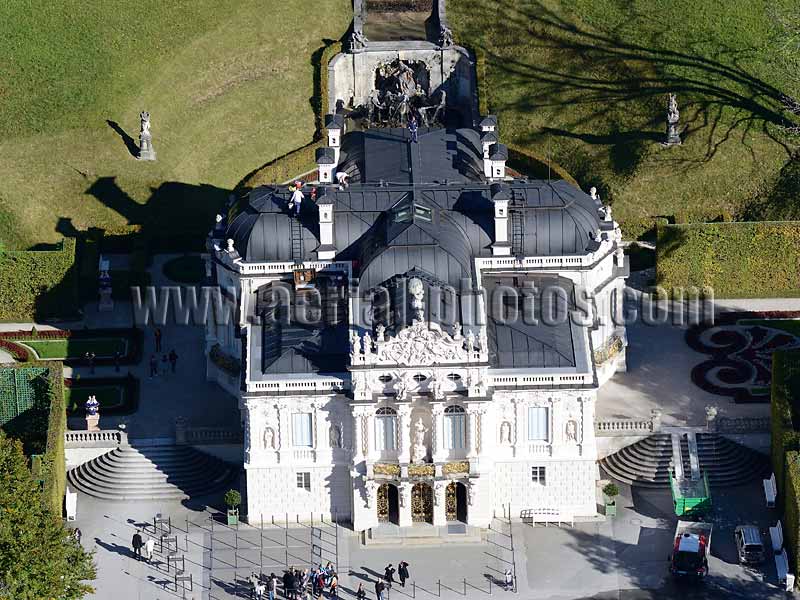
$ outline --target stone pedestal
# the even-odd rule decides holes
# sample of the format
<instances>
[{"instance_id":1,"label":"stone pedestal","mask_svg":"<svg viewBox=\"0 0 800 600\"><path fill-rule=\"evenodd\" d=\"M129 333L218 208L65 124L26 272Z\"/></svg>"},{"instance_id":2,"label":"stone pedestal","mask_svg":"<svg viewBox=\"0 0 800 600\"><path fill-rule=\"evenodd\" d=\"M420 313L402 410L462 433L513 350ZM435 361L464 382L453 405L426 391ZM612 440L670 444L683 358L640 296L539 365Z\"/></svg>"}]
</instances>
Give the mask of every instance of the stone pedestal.
<instances>
[{"instance_id":1,"label":"stone pedestal","mask_svg":"<svg viewBox=\"0 0 800 600\"><path fill-rule=\"evenodd\" d=\"M100 299L98 307L99 312L103 312L112 311L114 307L114 303L112 297L112 290L109 286L108 288L100 288Z\"/></svg>"},{"instance_id":2,"label":"stone pedestal","mask_svg":"<svg viewBox=\"0 0 800 600\"><path fill-rule=\"evenodd\" d=\"M151 136L149 134L140 136L140 149L138 157L137 156L138 160L151 161L156 161L156 154L153 147L152 142Z\"/></svg>"},{"instance_id":3,"label":"stone pedestal","mask_svg":"<svg viewBox=\"0 0 800 600\"><path fill-rule=\"evenodd\" d=\"M86 418L87 431L100 431L99 422L100 417L98 413L94 415L86 415L85 420Z\"/></svg>"},{"instance_id":4,"label":"stone pedestal","mask_svg":"<svg viewBox=\"0 0 800 600\"><path fill-rule=\"evenodd\" d=\"M398 492L399 508L399 527L411 527L413 524L411 505L411 485L407 483L404 483L399 486Z\"/></svg>"}]
</instances>

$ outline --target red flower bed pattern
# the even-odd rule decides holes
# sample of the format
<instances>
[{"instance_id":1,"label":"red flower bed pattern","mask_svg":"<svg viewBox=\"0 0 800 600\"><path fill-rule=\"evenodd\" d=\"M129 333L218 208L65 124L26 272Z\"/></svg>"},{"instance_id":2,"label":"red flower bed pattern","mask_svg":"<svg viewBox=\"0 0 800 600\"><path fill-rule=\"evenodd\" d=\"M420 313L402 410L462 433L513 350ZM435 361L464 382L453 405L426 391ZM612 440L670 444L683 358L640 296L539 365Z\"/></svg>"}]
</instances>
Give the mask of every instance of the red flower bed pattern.
<instances>
[{"instance_id":1,"label":"red flower bed pattern","mask_svg":"<svg viewBox=\"0 0 800 600\"><path fill-rule=\"evenodd\" d=\"M692 370L691 377L694 383L709 393L733 397L735 402L770 402L769 389L771 382L772 353L778 349L800 348L800 339L783 331L758 325L748 326L737 325L740 320L751 319L799 318L800 312L761 312L757 313L726 313L720 316L714 325L702 324L687 330L686 339L688 345L698 352L710 355L709 359L699 364Z\"/></svg>"}]
</instances>

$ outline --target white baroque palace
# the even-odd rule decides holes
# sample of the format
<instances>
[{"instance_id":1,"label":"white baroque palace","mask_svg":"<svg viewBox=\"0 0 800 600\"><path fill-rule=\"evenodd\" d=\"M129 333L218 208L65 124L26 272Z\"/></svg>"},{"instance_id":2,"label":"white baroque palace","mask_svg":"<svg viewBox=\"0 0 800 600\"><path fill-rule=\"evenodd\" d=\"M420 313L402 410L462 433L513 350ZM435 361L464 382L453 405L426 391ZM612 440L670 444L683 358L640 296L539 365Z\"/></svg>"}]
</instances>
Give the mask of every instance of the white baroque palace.
<instances>
[{"instance_id":1,"label":"white baroque palace","mask_svg":"<svg viewBox=\"0 0 800 600\"><path fill-rule=\"evenodd\" d=\"M543 508L576 517L596 514L595 407L598 387L625 365L626 332L614 317L627 273L618 226L598 199L563 181L534 181L506 172L507 148L498 142L497 119L488 116L477 126L458 129L420 129L416 144L402 128L346 132L340 115L327 116L329 146L318 153L319 179L295 191L284 186L259 188L232 204L209 237L208 276L225 289L235 320L207 327L208 376L239 397L245 432L246 504L250 522L325 516L351 522L359 532L387 521L404 528L423 521L438 527L454 520L486 528L494 510ZM334 184L338 172L348 173L348 187Z\"/></svg>"}]
</instances>

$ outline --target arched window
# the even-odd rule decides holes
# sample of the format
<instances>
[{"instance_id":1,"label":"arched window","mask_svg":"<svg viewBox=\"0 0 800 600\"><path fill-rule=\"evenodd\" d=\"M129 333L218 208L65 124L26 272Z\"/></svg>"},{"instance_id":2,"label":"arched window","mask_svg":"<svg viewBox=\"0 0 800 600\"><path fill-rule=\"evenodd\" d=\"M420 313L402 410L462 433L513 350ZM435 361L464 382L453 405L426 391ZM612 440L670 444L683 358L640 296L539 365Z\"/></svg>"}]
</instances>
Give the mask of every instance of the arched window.
<instances>
[{"instance_id":1,"label":"arched window","mask_svg":"<svg viewBox=\"0 0 800 600\"><path fill-rule=\"evenodd\" d=\"M466 423L464 407L452 405L445 408L444 412L445 422L445 444L448 449L465 449L465 427Z\"/></svg>"},{"instance_id":2,"label":"arched window","mask_svg":"<svg viewBox=\"0 0 800 600\"><path fill-rule=\"evenodd\" d=\"M376 410L375 429L375 438L376 450L383 451L391 451L396 450L396 436L397 414L395 410L389 407L383 407Z\"/></svg>"}]
</instances>

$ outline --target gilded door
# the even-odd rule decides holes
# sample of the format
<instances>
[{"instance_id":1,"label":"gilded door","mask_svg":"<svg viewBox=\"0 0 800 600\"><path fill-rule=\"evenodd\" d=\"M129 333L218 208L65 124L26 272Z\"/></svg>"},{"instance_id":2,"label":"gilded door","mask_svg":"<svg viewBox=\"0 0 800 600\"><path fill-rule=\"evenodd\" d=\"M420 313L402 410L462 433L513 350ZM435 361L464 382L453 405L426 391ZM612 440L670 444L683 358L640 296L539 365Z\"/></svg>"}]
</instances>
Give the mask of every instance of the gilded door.
<instances>
[{"instance_id":1,"label":"gilded door","mask_svg":"<svg viewBox=\"0 0 800 600\"><path fill-rule=\"evenodd\" d=\"M412 513L412 520L415 522L424 522L433 523L433 491L430 485L423 483L418 483L413 486L412 491L411 505Z\"/></svg>"},{"instance_id":2,"label":"gilded door","mask_svg":"<svg viewBox=\"0 0 800 600\"><path fill-rule=\"evenodd\" d=\"M378 487L377 494L377 513L379 522L389 522L389 484L385 483Z\"/></svg>"},{"instance_id":3,"label":"gilded door","mask_svg":"<svg viewBox=\"0 0 800 600\"><path fill-rule=\"evenodd\" d=\"M457 521L458 519L457 482L450 482L446 488L445 503L446 521Z\"/></svg>"}]
</instances>

